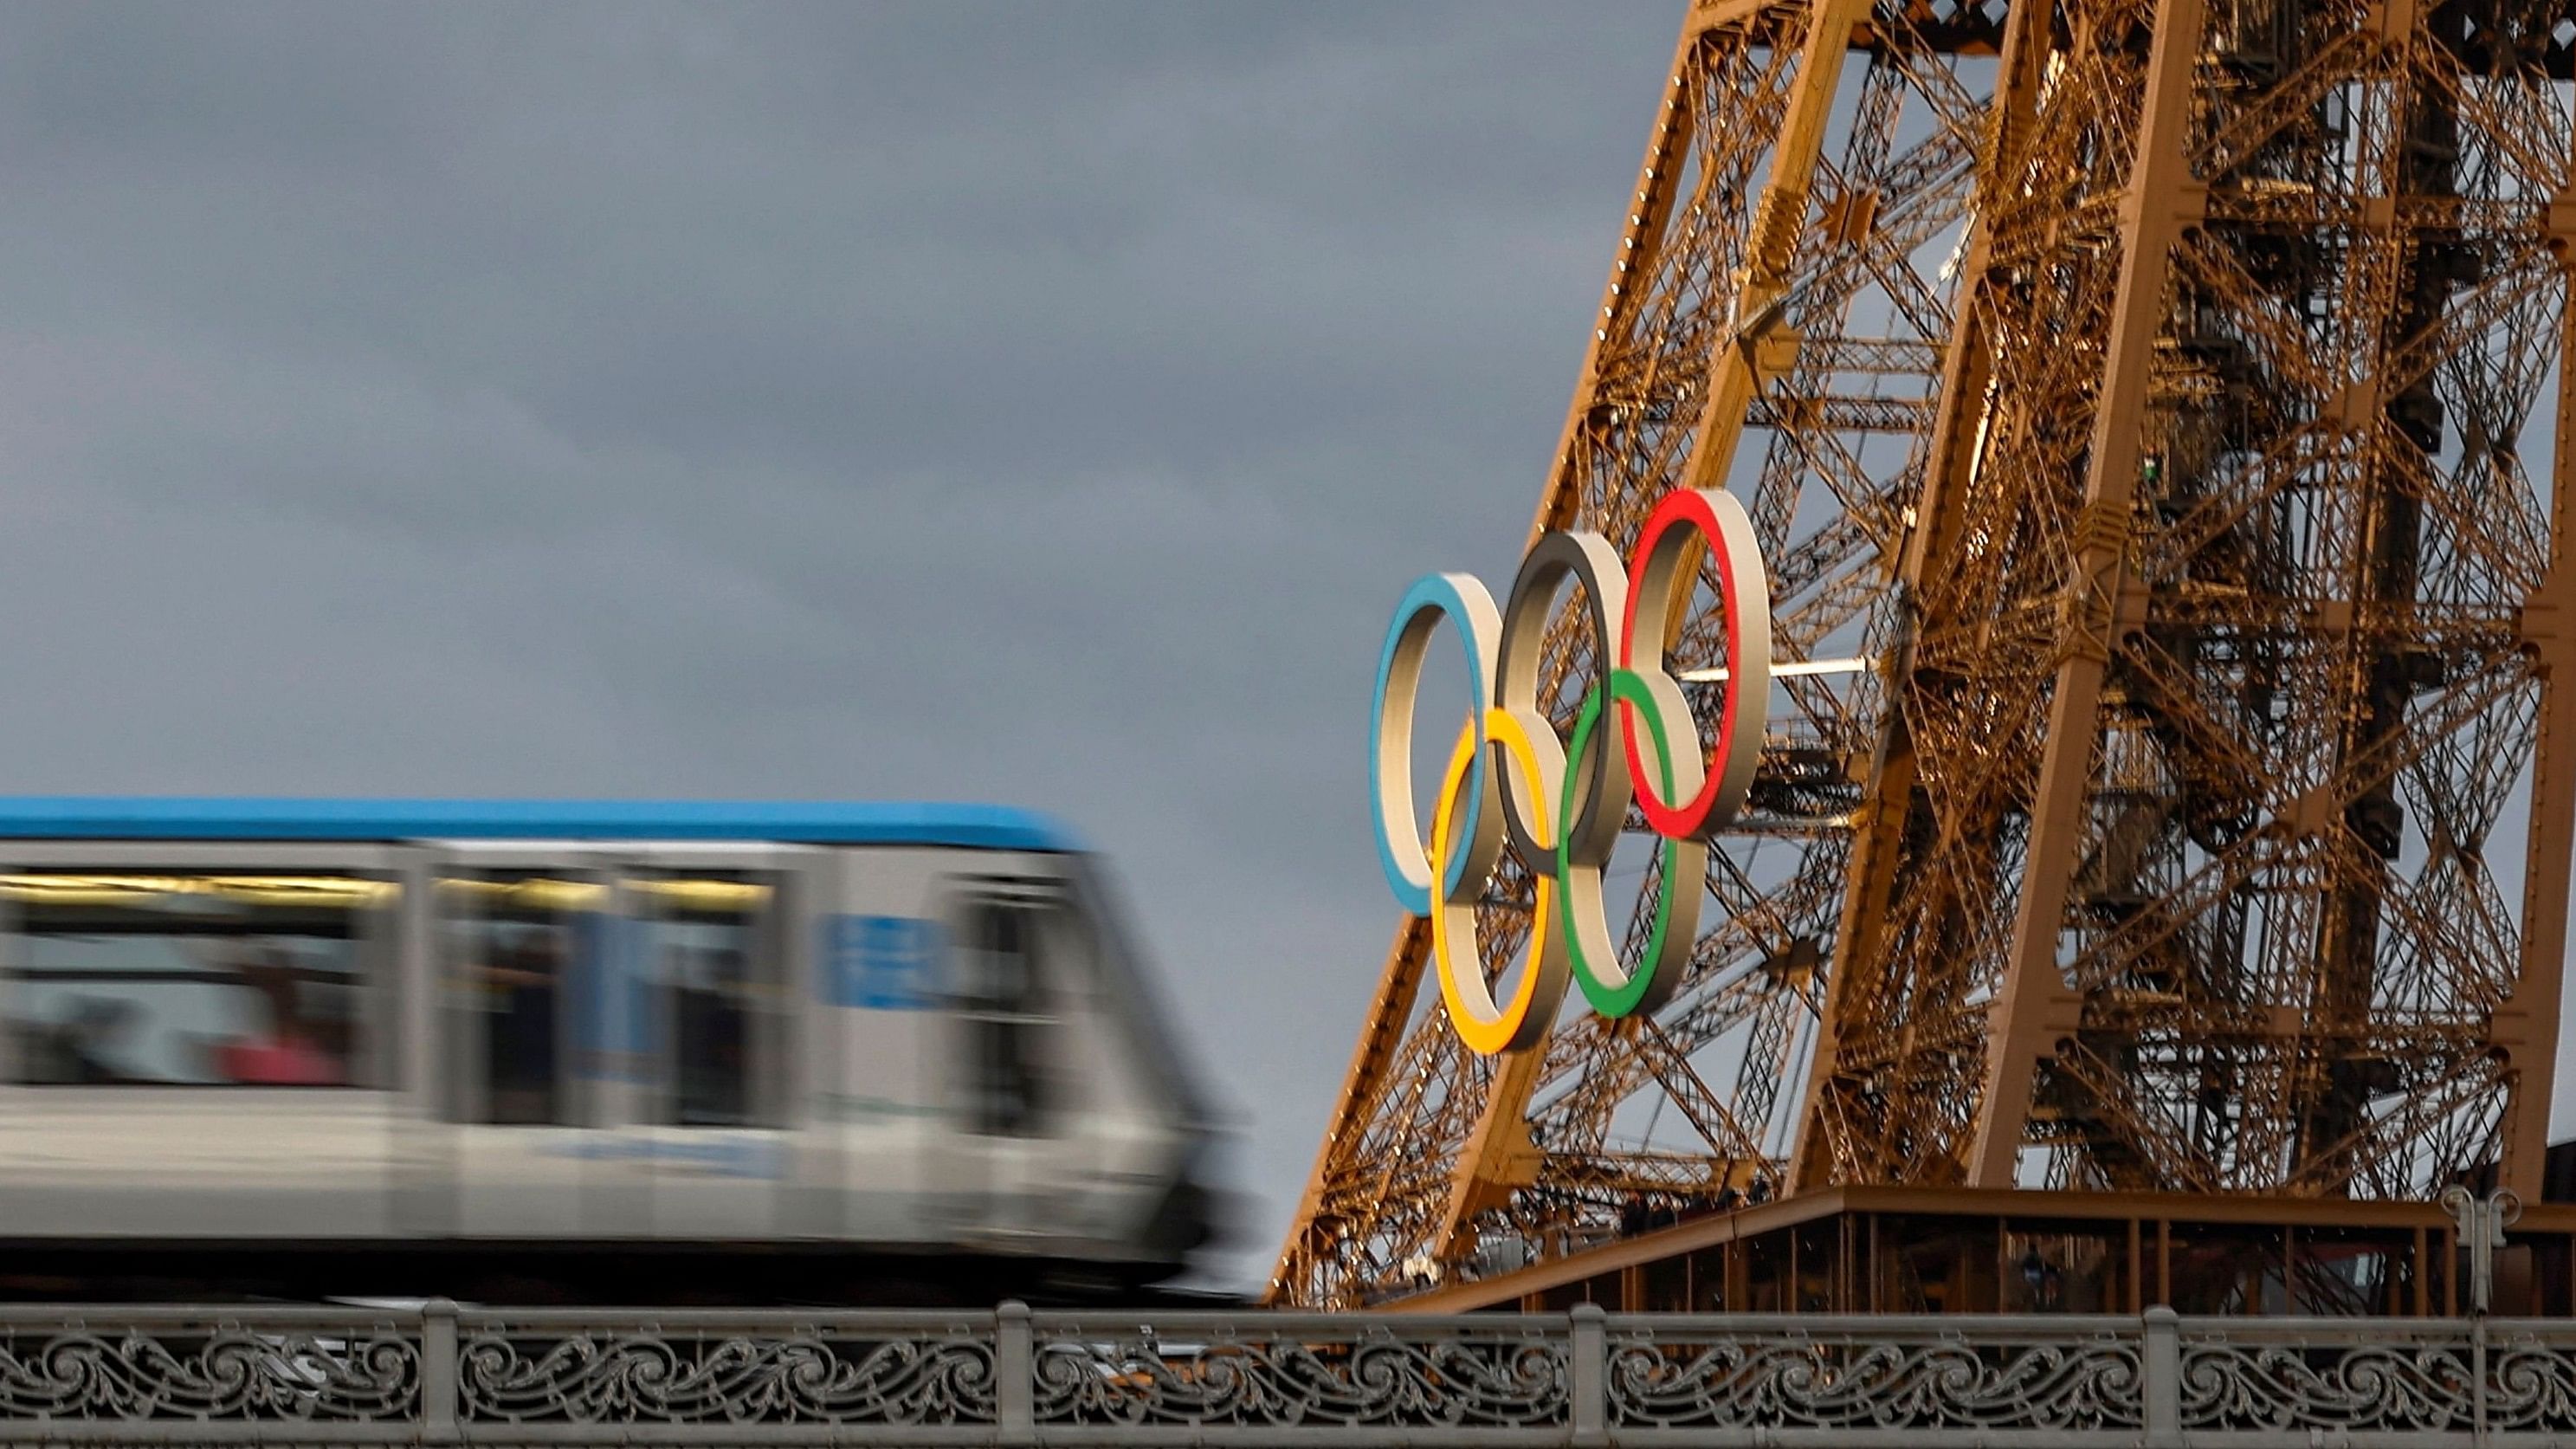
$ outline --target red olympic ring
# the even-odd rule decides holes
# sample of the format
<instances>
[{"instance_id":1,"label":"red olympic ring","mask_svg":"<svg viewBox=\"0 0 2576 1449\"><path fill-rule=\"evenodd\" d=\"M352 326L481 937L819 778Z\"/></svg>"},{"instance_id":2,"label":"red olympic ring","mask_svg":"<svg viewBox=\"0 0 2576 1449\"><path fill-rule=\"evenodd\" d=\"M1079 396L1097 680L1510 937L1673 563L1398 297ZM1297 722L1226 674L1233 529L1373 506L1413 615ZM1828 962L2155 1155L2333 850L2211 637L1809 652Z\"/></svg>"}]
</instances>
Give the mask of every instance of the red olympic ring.
<instances>
[{"instance_id":1,"label":"red olympic ring","mask_svg":"<svg viewBox=\"0 0 2576 1449\"><path fill-rule=\"evenodd\" d=\"M1693 572L1684 567L1694 537L1710 545L1719 571L1730 668L1716 738L1708 752L1710 767L1696 796L1677 806L1657 798L1646 759L1641 754L1634 707L1621 706L1621 737L1634 781L1639 809L1655 832L1668 838L1703 838L1739 810L1759 760L1761 731L1758 719L1766 704L1771 647L1767 576L1749 518L1731 495L1682 489L1666 496L1643 524L1632 559L1626 611L1620 630L1618 665L1652 680L1663 675L1667 639L1674 633L1674 610L1686 604ZM1753 729L1741 728L1748 671L1757 660L1760 677ZM1637 650L1641 631L1649 641L1650 656L1641 661ZM1695 725L1688 747L1698 749ZM1748 597L1761 606L1743 607Z\"/></svg>"}]
</instances>

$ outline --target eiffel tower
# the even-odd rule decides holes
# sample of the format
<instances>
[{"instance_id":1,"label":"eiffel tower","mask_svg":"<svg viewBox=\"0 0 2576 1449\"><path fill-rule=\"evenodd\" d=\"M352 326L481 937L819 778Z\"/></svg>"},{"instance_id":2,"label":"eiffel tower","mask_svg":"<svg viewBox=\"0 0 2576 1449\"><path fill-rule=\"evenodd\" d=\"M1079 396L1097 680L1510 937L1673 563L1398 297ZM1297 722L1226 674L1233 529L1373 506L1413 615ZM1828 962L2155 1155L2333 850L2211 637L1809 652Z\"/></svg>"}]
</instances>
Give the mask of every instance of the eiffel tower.
<instances>
[{"instance_id":1,"label":"eiffel tower","mask_svg":"<svg viewBox=\"0 0 2576 1449\"><path fill-rule=\"evenodd\" d=\"M1538 1047L1485 1058L1460 1045L1424 982L1428 929L1400 925L1268 1297L1281 1304L1352 1307L1583 1250L1653 1212L1702 1212L1853 1184L2422 1202L2476 1171L2538 1199L2552 1091L2576 777L2576 577L2566 564L2576 416L2567 289L2576 206L2569 0L1701 0L1688 9L1534 530L1592 529L1625 551L1654 503L1676 487L1728 489L1745 505L1770 568L1776 685L1749 807L1708 850L1703 925L1678 991L1648 1016L1566 1015ZM1541 658L1561 732L1602 671L1582 611L1562 599ZM1531 877L1507 854L1478 910L1489 972L1512 970L1530 929ZM1718 672L1713 583L1671 647L1681 677Z\"/></svg>"}]
</instances>

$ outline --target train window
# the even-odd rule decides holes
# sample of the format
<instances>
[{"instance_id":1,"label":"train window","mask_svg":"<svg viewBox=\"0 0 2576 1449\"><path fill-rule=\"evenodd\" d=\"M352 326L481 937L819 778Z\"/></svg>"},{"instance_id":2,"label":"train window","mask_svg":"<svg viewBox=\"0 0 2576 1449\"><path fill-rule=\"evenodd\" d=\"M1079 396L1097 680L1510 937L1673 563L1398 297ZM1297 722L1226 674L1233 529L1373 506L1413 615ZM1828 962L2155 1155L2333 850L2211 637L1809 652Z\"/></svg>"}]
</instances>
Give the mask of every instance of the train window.
<instances>
[{"instance_id":1,"label":"train window","mask_svg":"<svg viewBox=\"0 0 2576 1449\"><path fill-rule=\"evenodd\" d=\"M692 870L684 874L639 875L624 882L630 909L642 933L635 958L640 986L651 994L666 1068L660 1075L658 1121L680 1127L739 1127L759 1124L765 1114L755 1072L766 1042L777 1039L770 1023L779 973L772 886L749 874Z\"/></svg>"},{"instance_id":2,"label":"train window","mask_svg":"<svg viewBox=\"0 0 2576 1449\"><path fill-rule=\"evenodd\" d=\"M1048 1106L1043 1063L1048 1025L1041 954L1043 912L1025 903L986 899L969 904L960 932L956 1008L966 1034L966 1106L972 1132L994 1136L1035 1136L1042 1131Z\"/></svg>"},{"instance_id":3,"label":"train window","mask_svg":"<svg viewBox=\"0 0 2576 1449\"><path fill-rule=\"evenodd\" d=\"M365 965L392 935L383 925L401 890L395 882L339 873L212 874L177 872L36 872L0 876L0 896L13 908L16 928L5 994L15 1079L30 1084L328 1087L377 1085L363 1034L375 973Z\"/></svg>"},{"instance_id":4,"label":"train window","mask_svg":"<svg viewBox=\"0 0 2576 1449\"><path fill-rule=\"evenodd\" d=\"M484 872L439 882L452 966L469 1021L463 1039L480 1060L458 1077L480 1090L455 1103L459 1120L503 1126L572 1125L574 1105L560 1070L563 1003L580 955L582 924L594 920L606 893L598 884L535 873Z\"/></svg>"}]
</instances>

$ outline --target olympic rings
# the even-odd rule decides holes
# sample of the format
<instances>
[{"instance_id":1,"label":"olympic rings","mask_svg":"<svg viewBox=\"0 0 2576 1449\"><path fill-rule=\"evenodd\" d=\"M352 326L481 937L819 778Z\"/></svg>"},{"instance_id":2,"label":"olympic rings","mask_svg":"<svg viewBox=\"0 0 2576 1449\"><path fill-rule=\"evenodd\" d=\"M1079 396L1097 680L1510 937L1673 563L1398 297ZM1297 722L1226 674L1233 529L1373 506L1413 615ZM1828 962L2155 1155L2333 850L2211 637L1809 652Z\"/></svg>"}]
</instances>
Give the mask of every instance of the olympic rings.
<instances>
[{"instance_id":1,"label":"olympic rings","mask_svg":"<svg viewBox=\"0 0 2576 1449\"><path fill-rule=\"evenodd\" d=\"M1401 907L1431 921L1435 965L1451 1021L1468 1047L1485 1055L1535 1046L1553 1023L1569 976L1595 1010L1612 1018L1656 1010L1678 985L1697 933L1708 839L1740 810L1759 758L1771 668L1767 575L1743 506L1722 491L1680 490L1666 496L1645 520L1630 564L1597 533L1549 532L1526 555L1503 609L1472 576L1445 574L1418 579L1400 601L1381 653L1374 696L1371 786L1381 865ZM1458 632L1468 668L1470 707L1437 794L1428 842L1415 822L1412 768L1414 710L1430 635L1443 618ZM1714 742L1706 742L1665 659L1695 576L1700 545L1716 556L1729 664ZM1537 698L1540 647L1559 587L1578 583L1607 668L1580 705L1570 739L1560 740ZM1537 879L1528 962L1507 1002L1496 1004L1484 977L1474 912L1506 844ZM1633 800L1657 837L1659 885L1643 949L1634 965L1623 964L1612 939L1601 879Z\"/></svg>"}]
</instances>

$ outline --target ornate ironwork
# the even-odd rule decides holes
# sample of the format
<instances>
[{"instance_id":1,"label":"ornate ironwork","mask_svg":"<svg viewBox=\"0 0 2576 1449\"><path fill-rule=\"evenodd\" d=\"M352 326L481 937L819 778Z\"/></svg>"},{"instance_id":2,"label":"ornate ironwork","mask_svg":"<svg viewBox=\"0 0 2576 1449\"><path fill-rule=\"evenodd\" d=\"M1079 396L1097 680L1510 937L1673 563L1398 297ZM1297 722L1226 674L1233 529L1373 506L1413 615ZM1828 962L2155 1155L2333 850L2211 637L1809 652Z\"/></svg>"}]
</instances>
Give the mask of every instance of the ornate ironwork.
<instances>
[{"instance_id":1,"label":"ornate ironwork","mask_svg":"<svg viewBox=\"0 0 2576 1449\"><path fill-rule=\"evenodd\" d=\"M1070 1323L1041 1332L1035 1349L1035 1417L1040 1424L1353 1427L1548 1427L1567 1423L1567 1336L1547 1321L1448 1327L1384 1320L1360 1328L1349 1319L1257 1316L1200 1329Z\"/></svg>"},{"instance_id":2,"label":"ornate ironwork","mask_svg":"<svg viewBox=\"0 0 2576 1449\"><path fill-rule=\"evenodd\" d=\"M2390 1343L2321 1354L2310 1348L2216 1342L2190 1346L2183 1357L2183 1411L2187 1423L2229 1428L2441 1431L2463 1426L2470 1420L2472 1372L2465 1346Z\"/></svg>"},{"instance_id":3,"label":"ornate ironwork","mask_svg":"<svg viewBox=\"0 0 2576 1449\"><path fill-rule=\"evenodd\" d=\"M2278 1449L2324 1442L2531 1446L2576 1442L2576 1323L2505 1320L2241 1319L2105 1316L1609 1316L1587 1306L1566 1314L1430 1316L1177 1313L1144 1319L1092 1313L792 1313L479 1312L434 1304L422 1312L0 1307L0 1444L547 1445L951 1444L1344 1445L1372 1442L1465 1446L1796 1442L1822 1449L1924 1449L1927 1444Z\"/></svg>"},{"instance_id":4,"label":"ornate ironwork","mask_svg":"<svg viewBox=\"0 0 2576 1449\"><path fill-rule=\"evenodd\" d=\"M992 1322L821 1318L801 1322L779 1315L720 1315L638 1322L467 1318L462 1329L457 1370L460 1415L471 1422L548 1423L990 1425L997 1419Z\"/></svg>"},{"instance_id":5,"label":"ornate ironwork","mask_svg":"<svg viewBox=\"0 0 2576 1449\"><path fill-rule=\"evenodd\" d=\"M2576 1325L2502 1322L2486 1326L2363 1323L2217 1326L2203 1322L2181 1332L2178 1416L2187 1428L2239 1433L2471 1435L2482 1417L2491 1434L2576 1434Z\"/></svg>"},{"instance_id":6,"label":"ornate ironwork","mask_svg":"<svg viewBox=\"0 0 2576 1449\"><path fill-rule=\"evenodd\" d=\"M2051 1332L1965 1335L1894 1327L1883 1321L1863 1321L1839 1331L1793 1323L1755 1326L1732 1323L1634 1330L1614 1335L1608 1367L1609 1413L1614 1424L1674 1428L1696 1427L1837 1429L1905 1427L2068 1430L2134 1428L2143 1424L2141 1341L2134 1320L2071 1322Z\"/></svg>"},{"instance_id":7,"label":"ornate ironwork","mask_svg":"<svg viewBox=\"0 0 2576 1449\"><path fill-rule=\"evenodd\" d=\"M420 1414L421 1344L418 1329L394 1321L294 1314L238 1317L207 1311L152 1314L118 1309L107 1313L33 1321L0 1317L0 1421L404 1423Z\"/></svg>"}]
</instances>

